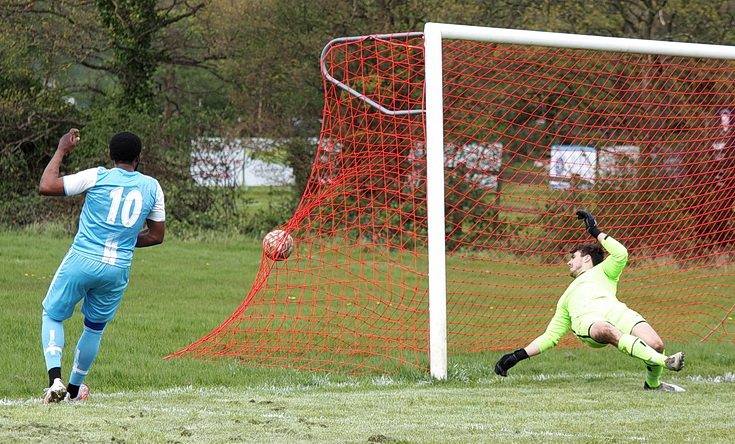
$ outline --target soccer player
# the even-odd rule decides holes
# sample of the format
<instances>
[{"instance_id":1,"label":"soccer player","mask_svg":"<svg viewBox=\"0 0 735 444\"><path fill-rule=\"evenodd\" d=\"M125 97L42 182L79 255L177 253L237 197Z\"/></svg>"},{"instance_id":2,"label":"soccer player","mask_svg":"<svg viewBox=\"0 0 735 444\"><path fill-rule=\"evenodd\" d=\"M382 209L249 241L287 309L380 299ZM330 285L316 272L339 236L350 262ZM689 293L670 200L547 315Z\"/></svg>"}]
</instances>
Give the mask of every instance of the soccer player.
<instances>
[{"instance_id":1,"label":"soccer player","mask_svg":"<svg viewBox=\"0 0 735 444\"><path fill-rule=\"evenodd\" d=\"M577 211L577 217L585 221L586 230L599 242L585 242L578 245L571 251L571 258L567 264L573 280L558 302L556 311L545 332L524 348L502 356L496 364L495 371L498 375L507 376L507 372L520 361L539 354L555 346L564 335L571 330L584 344L597 348L612 344L622 352L643 361L647 368L644 389L682 392L683 388L659 380L664 368L678 372L684 367L684 354L680 352L670 356L664 355L664 344L659 336L643 317L616 298L618 280L627 262L628 254L624 246L600 230L593 215L585 211ZM604 248L610 256L603 260Z\"/></svg>"},{"instance_id":2,"label":"soccer player","mask_svg":"<svg viewBox=\"0 0 735 444\"><path fill-rule=\"evenodd\" d=\"M57 149L43 172L39 188L40 194L51 196L69 196L86 192L85 202L80 215L78 231L70 248L57 270L42 304L42 342L49 382L43 403L85 400L89 390L83 383L97 354L105 326L114 316L126 288L134 248L163 243L165 230L165 211L164 196L158 181L137 171L142 145L138 136L130 132L122 132L114 135L109 142L109 155L114 168L99 167L60 177L60 167L65 155L73 151L80 140L77 129L72 129L60 139ZM83 331L77 343L69 382L66 386L61 378L61 357L65 339L63 321L71 317L76 306L80 301L84 320Z\"/></svg>"}]
</instances>

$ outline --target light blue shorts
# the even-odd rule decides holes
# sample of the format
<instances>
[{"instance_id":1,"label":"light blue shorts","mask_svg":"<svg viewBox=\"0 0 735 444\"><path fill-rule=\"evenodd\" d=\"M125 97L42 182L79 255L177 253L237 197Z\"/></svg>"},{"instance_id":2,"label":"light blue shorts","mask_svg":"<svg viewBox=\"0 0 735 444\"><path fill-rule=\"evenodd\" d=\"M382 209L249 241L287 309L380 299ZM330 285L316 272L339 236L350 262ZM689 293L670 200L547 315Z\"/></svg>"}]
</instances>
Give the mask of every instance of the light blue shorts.
<instances>
[{"instance_id":1,"label":"light blue shorts","mask_svg":"<svg viewBox=\"0 0 735 444\"><path fill-rule=\"evenodd\" d=\"M125 290L128 284L129 268L123 268L99 262L70 251L65 256L56 272L42 305L44 309L53 320L62 321L71 317L77 304L83 299L81 310L87 320L96 323L103 323L111 320L120 304Z\"/></svg>"}]
</instances>

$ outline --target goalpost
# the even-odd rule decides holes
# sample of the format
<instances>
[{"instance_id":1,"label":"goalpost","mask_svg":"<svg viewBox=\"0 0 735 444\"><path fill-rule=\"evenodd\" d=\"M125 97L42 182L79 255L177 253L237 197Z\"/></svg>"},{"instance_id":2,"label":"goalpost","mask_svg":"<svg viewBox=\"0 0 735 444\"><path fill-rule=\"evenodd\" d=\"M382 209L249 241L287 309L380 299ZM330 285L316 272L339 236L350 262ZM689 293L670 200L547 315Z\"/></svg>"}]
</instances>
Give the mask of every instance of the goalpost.
<instances>
[{"instance_id":1,"label":"goalpost","mask_svg":"<svg viewBox=\"0 0 735 444\"><path fill-rule=\"evenodd\" d=\"M666 341L735 341L735 263L735 219L735 129L726 125L735 100L735 48L720 46L573 35L429 23L423 32L341 38L328 43L321 56L325 90L323 122L310 181L293 218L281 227L295 239L295 252L286 261L274 262L264 257L258 276L243 301L230 318L196 342L172 355L259 365L357 373L394 372L403 366L427 369L435 379L447 378L449 353L481 354L490 367L500 351L521 347L543 332L568 281L564 265L570 245L588 238L573 213L583 207L597 216L601 227L626 245L631 257L617 296L643 314ZM580 344L568 335L559 347L576 347Z\"/></svg>"}]
</instances>

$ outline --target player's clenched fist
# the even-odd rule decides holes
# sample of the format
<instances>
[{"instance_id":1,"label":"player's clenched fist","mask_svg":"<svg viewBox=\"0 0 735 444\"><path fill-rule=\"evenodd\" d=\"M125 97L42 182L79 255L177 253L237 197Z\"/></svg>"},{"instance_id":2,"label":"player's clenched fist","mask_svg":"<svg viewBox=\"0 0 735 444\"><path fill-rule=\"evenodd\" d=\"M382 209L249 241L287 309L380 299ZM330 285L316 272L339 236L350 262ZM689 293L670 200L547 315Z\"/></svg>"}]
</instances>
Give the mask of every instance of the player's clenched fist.
<instances>
[{"instance_id":1,"label":"player's clenched fist","mask_svg":"<svg viewBox=\"0 0 735 444\"><path fill-rule=\"evenodd\" d=\"M79 130L74 128L64 135L59 141L57 149L65 154L67 154L71 152L79 142L80 139L79 134Z\"/></svg>"}]
</instances>

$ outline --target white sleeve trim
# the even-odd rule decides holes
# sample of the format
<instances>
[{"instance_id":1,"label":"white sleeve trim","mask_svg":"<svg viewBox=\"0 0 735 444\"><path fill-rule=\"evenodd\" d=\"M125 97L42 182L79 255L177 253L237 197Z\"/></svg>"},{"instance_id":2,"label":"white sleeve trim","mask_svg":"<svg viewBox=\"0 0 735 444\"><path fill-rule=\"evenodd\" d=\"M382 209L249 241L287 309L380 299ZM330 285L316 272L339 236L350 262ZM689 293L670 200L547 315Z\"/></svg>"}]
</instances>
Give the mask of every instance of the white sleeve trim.
<instances>
[{"instance_id":1,"label":"white sleeve trim","mask_svg":"<svg viewBox=\"0 0 735 444\"><path fill-rule=\"evenodd\" d=\"M64 191L66 196L77 195L93 187L96 183L98 175L99 167L84 170L74 174L65 176L63 177Z\"/></svg>"},{"instance_id":2,"label":"white sleeve trim","mask_svg":"<svg viewBox=\"0 0 735 444\"><path fill-rule=\"evenodd\" d=\"M147 219L156 222L165 222L165 201L163 192L160 184L156 181L157 186L156 201L148 216L147 215Z\"/></svg>"}]
</instances>

